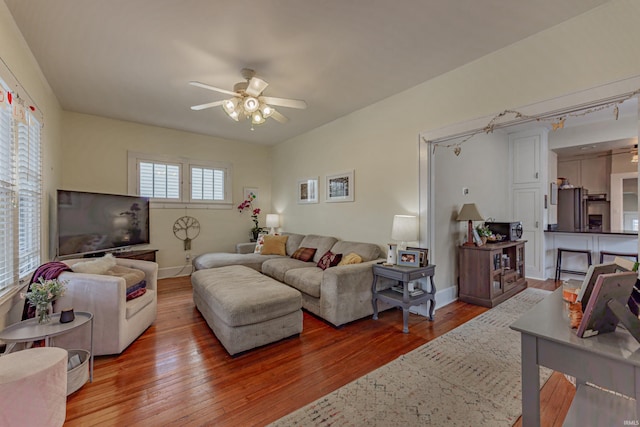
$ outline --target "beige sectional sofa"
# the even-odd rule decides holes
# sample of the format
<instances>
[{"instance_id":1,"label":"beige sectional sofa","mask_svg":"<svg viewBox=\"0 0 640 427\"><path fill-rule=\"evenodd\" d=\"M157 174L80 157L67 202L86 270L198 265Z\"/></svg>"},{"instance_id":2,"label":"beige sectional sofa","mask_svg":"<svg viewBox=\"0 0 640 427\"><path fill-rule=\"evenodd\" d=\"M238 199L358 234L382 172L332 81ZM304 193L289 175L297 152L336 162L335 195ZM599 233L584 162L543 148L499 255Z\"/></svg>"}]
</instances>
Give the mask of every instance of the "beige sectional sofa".
<instances>
[{"instance_id":1,"label":"beige sectional sofa","mask_svg":"<svg viewBox=\"0 0 640 427\"><path fill-rule=\"evenodd\" d=\"M327 236L283 233L288 236L286 244L286 255L265 255L253 253L254 244L241 244L237 246L237 253L213 253L203 254L193 259L194 270L198 270L235 265L243 265L254 269L299 291L302 295L302 304L303 308L336 326L338 326L373 314L371 287L373 279L372 265L385 260L379 246L369 243L343 241ZM329 249L332 253L347 255L355 252L363 261L356 264L340 265L323 270L317 266L318 261ZM313 260L306 262L290 257L299 248L316 248ZM389 287L391 283L380 279L377 284L381 288Z\"/></svg>"}]
</instances>

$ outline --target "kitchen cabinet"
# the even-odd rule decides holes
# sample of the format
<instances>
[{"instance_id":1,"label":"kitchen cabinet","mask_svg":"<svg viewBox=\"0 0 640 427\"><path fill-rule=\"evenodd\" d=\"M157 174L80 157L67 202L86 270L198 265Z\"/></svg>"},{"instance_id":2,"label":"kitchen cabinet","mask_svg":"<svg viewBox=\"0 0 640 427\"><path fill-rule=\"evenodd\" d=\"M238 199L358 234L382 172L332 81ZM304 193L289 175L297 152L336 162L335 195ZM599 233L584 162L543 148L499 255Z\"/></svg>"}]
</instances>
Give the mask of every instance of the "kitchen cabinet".
<instances>
[{"instance_id":1,"label":"kitchen cabinet","mask_svg":"<svg viewBox=\"0 0 640 427\"><path fill-rule=\"evenodd\" d=\"M601 156L603 157L598 157L581 160L581 186L589 190L589 194L609 194L609 186L611 170L610 157L608 156Z\"/></svg>"}]
</instances>

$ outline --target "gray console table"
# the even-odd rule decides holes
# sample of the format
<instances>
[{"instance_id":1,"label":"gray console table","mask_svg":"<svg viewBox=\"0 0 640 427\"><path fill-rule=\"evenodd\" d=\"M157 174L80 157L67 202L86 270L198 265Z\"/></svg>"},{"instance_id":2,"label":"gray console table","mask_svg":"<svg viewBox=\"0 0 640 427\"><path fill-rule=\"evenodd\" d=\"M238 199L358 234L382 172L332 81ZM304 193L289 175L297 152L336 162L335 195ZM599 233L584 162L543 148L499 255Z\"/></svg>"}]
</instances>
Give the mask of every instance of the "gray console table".
<instances>
[{"instance_id":1,"label":"gray console table","mask_svg":"<svg viewBox=\"0 0 640 427\"><path fill-rule=\"evenodd\" d=\"M36 318L28 319L11 325L0 332L0 340L6 342L7 346L4 354L10 353L17 343L31 342L41 340L45 340L45 346L50 346L50 339L56 336L64 334L85 324L90 323L90 347L89 351L90 359L90 383L93 379L94 356L93 355L93 313L85 312L75 312L75 319L67 323L60 323L60 313L52 313L50 322L43 324L39 324Z\"/></svg>"},{"instance_id":2,"label":"gray console table","mask_svg":"<svg viewBox=\"0 0 640 427\"><path fill-rule=\"evenodd\" d=\"M562 288L559 288L512 324L511 328L521 333L522 394L522 421L524 427L540 426L539 365L576 377L577 388L575 396L563 426L612 426L637 425L640 412L640 344L625 330L619 327L613 332L586 338L577 337L576 330L570 328L566 304L562 299ZM636 399L629 399L586 385L587 382Z\"/></svg>"},{"instance_id":3,"label":"gray console table","mask_svg":"<svg viewBox=\"0 0 640 427\"><path fill-rule=\"evenodd\" d=\"M378 320L378 313L377 300L380 300L403 309L403 332L408 334L408 316L410 307L425 303L430 304L429 308L429 320L433 321L436 288L433 279L435 269L435 265L428 265L425 267L408 267L395 265L391 266L387 266L380 264L375 264L373 268L372 296L373 312L373 319ZM409 290L409 283L428 276L430 281L430 290L422 289L422 293L418 295L412 296ZM392 289L377 291L377 282L379 277L395 280L402 285L402 292L398 292Z\"/></svg>"}]
</instances>

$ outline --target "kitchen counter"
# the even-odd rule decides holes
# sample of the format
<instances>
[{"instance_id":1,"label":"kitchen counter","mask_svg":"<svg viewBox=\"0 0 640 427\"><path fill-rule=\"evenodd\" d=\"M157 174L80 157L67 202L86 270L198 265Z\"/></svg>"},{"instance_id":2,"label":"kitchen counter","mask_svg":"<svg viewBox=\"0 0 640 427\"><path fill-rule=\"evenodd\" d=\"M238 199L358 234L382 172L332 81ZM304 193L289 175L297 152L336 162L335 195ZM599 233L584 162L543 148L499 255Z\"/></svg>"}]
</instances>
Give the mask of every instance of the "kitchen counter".
<instances>
[{"instance_id":1,"label":"kitchen counter","mask_svg":"<svg viewBox=\"0 0 640 427\"><path fill-rule=\"evenodd\" d=\"M634 236L638 236L638 231L624 230L604 230L606 231L585 229L580 231L568 230L545 230L545 233L560 233L583 234L592 234L613 235L621 235Z\"/></svg>"},{"instance_id":2,"label":"kitchen counter","mask_svg":"<svg viewBox=\"0 0 640 427\"><path fill-rule=\"evenodd\" d=\"M552 279L555 275L555 267L557 252L557 248L591 250L593 264L599 264L601 251L624 253L638 253L638 232L627 230L600 231L590 230L579 231L545 230L545 276ZM564 253L563 258L563 269L586 271L584 257L578 254ZM582 280L583 276L563 274L562 279L572 278Z\"/></svg>"}]
</instances>

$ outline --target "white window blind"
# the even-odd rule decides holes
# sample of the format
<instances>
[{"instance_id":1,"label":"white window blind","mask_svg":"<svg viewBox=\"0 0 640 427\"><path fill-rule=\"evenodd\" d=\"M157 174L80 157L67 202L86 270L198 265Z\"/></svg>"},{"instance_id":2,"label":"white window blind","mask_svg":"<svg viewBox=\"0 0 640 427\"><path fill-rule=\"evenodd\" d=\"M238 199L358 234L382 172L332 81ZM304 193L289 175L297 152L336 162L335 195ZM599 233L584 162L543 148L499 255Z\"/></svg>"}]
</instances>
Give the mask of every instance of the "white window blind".
<instances>
[{"instance_id":1,"label":"white window blind","mask_svg":"<svg viewBox=\"0 0 640 427\"><path fill-rule=\"evenodd\" d=\"M129 193L151 198L153 208L173 208L179 205L186 205L190 204L213 209L230 209L232 204L230 188L232 188L232 165L227 162L210 162L179 157L156 154L129 152L128 157L129 168L128 183Z\"/></svg>"},{"instance_id":2,"label":"white window blind","mask_svg":"<svg viewBox=\"0 0 640 427\"><path fill-rule=\"evenodd\" d=\"M41 264L41 208L42 188L41 165L41 124L26 107L26 122L14 119L11 106L18 102L25 102L14 96L12 105L4 99L0 100L0 291L16 284L22 279L26 278ZM5 82L0 79L0 85L8 93L9 89Z\"/></svg>"},{"instance_id":3,"label":"white window blind","mask_svg":"<svg viewBox=\"0 0 640 427\"><path fill-rule=\"evenodd\" d=\"M216 169L191 166L191 197L193 200L210 201L223 201L225 197L225 190L224 186L225 172L223 169Z\"/></svg>"},{"instance_id":4,"label":"white window blind","mask_svg":"<svg viewBox=\"0 0 640 427\"><path fill-rule=\"evenodd\" d=\"M180 165L145 161L139 161L139 192L140 196L158 199L180 200Z\"/></svg>"},{"instance_id":5,"label":"white window blind","mask_svg":"<svg viewBox=\"0 0 640 427\"><path fill-rule=\"evenodd\" d=\"M0 107L0 290L6 288L16 282L17 276L17 257L14 256L14 221L15 215L14 211L15 191L16 187L15 176L15 153L13 141L13 134L11 114L11 110L5 105Z\"/></svg>"}]
</instances>

